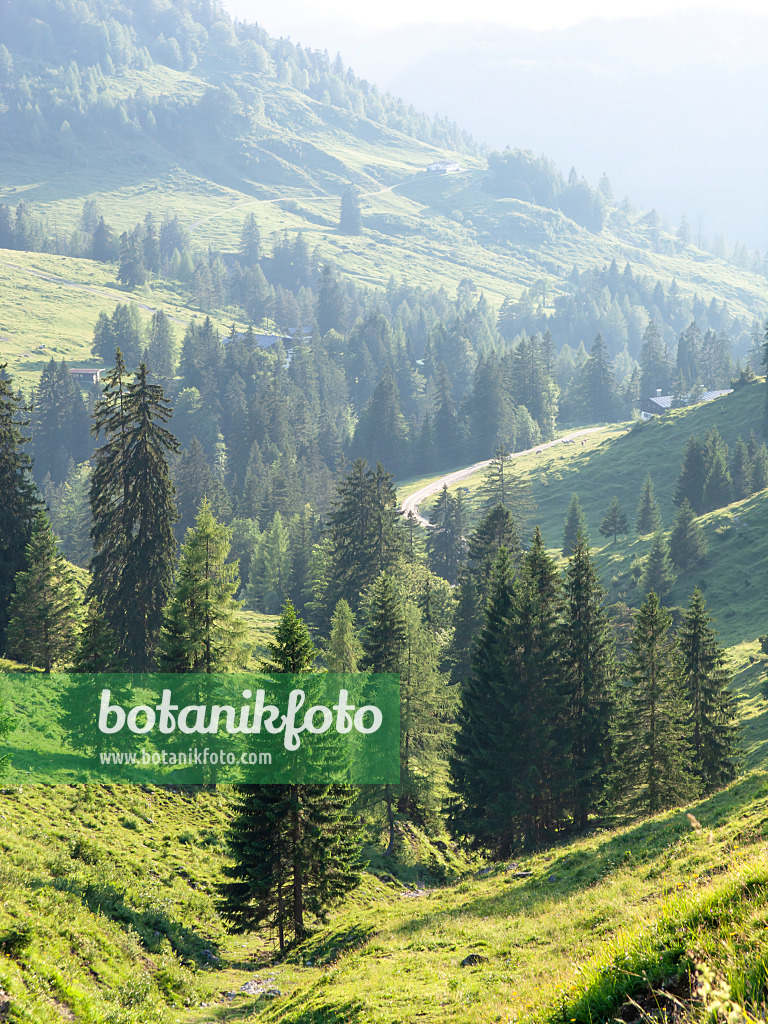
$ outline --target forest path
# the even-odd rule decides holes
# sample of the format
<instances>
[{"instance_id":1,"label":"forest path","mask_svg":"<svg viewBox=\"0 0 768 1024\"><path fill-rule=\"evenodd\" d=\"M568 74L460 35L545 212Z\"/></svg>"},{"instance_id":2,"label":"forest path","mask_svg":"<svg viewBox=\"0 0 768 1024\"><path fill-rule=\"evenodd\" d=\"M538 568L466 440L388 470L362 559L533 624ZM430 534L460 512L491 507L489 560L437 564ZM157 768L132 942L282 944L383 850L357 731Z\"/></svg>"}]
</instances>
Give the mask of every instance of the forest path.
<instances>
[{"instance_id":1,"label":"forest path","mask_svg":"<svg viewBox=\"0 0 768 1024\"><path fill-rule=\"evenodd\" d=\"M419 512L419 506L429 498L441 491L444 486L450 487L454 484L471 476L476 472L489 466L493 459L487 459L446 475L421 488L402 502L401 507L402 516L408 517L412 513L420 527L434 527L432 523ZM510 458L516 458L545 450L556 445L573 441L577 438L604 429L600 427L593 427L579 430L520 452L511 453Z\"/></svg>"}]
</instances>

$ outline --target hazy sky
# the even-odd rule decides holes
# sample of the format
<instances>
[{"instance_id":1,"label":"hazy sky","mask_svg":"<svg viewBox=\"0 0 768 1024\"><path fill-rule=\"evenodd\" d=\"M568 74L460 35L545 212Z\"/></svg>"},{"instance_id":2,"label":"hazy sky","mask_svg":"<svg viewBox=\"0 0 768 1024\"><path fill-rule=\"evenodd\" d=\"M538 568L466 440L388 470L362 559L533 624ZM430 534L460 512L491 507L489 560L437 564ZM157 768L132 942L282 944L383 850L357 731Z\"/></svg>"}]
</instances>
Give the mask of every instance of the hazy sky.
<instances>
[{"instance_id":1,"label":"hazy sky","mask_svg":"<svg viewBox=\"0 0 768 1024\"><path fill-rule=\"evenodd\" d=\"M766 15L766 0L548 0L501 2L497 0L474 0L470 3L453 0L388 0L384 3L362 3L358 0L324 0L320 3L309 0L286 0L265 4L260 0L222 0L231 14L247 21L256 21L272 35L290 35L293 40L312 47L326 45L325 34L330 29L342 29L344 35L366 35L411 24L436 23L495 22L518 28L541 30L566 27L591 18L646 17L700 9L749 12L760 15Z\"/></svg>"}]
</instances>

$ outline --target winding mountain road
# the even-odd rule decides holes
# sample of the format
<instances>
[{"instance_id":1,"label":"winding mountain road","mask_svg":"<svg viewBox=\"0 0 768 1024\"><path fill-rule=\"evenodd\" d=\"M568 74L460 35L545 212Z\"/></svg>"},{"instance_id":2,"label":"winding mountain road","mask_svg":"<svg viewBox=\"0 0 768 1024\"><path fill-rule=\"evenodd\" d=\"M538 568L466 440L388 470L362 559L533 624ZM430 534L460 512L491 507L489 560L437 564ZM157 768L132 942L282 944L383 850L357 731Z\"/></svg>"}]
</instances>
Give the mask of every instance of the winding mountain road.
<instances>
[{"instance_id":1,"label":"winding mountain road","mask_svg":"<svg viewBox=\"0 0 768 1024\"><path fill-rule=\"evenodd\" d=\"M479 470L486 468L493 460L487 459L446 475L420 489L401 502L401 512L403 516L413 515L420 526L429 528L435 526L419 512L419 505L442 490L443 486L450 487L454 484L469 477ZM604 429L600 427L583 429L523 451L511 453L510 458L516 458L548 449L556 445L575 441L579 437Z\"/></svg>"}]
</instances>

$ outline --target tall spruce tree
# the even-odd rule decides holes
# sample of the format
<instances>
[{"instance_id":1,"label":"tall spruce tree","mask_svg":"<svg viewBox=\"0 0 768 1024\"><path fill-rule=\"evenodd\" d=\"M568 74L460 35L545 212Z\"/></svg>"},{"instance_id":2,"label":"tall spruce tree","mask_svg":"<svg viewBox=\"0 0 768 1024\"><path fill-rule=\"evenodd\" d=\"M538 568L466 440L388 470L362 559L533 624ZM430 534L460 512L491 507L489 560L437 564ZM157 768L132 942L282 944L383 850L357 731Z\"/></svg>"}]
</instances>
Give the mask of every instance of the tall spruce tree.
<instances>
[{"instance_id":1,"label":"tall spruce tree","mask_svg":"<svg viewBox=\"0 0 768 1024\"><path fill-rule=\"evenodd\" d=\"M92 431L97 436L104 434L104 443L96 452L90 491L94 553L91 563L92 576L88 597L99 599L108 624L118 643L118 656L130 671L145 671L153 665L164 609L171 593L175 551L173 524L176 518L173 487L168 470L167 456L178 452L178 441L165 427L172 412L160 386L149 384L144 364L130 382L119 349L115 368L106 378L102 397L96 406Z\"/></svg>"},{"instance_id":2,"label":"tall spruce tree","mask_svg":"<svg viewBox=\"0 0 768 1024\"><path fill-rule=\"evenodd\" d=\"M430 515L431 529L427 531L426 544L429 565L432 570L452 584L456 582L458 572L466 559L466 542L463 536L464 526L463 504L460 493L453 497L445 484Z\"/></svg>"},{"instance_id":3,"label":"tall spruce tree","mask_svg":"<svg viewBox=\"0 0 768 1024\"><path fill-rule=\"evenodd\" d=\"M340 599L335 607L331 620L331 633L325 660L328 670L332 672L349 673L354 673L358 671L358 666L363 656L362 646L356 634L354 614L345 599Z\"/></svg>"},{"instance_id":4,"label":"tall spruce tree","mask_svg":"<svg viewBox=\"0 0 768 1024\"><path fill-rule=\"evenodd\" d=\"M579 534L586 535L586 524L578 496L575 492L571 499L567 513L564 526L562 553L564 557L570 557L576 545Z\"/></svg>"},{"instance_id":5,"label":"tall spruce tree","mask_svg":"<svg viewBox=\"0 0 768 1024\"><path fill-rule=\"evenodd\" d=\"M586 829L590 813L594 813L604 793L610 754L610 726L613 708L614 645L610 624L604 603L604 591L600 585L585 537L579 532L567 567L564 588L564 611L561 634L562 671L568 703L568 725L571 734L569 808L575 829Z\"/></svg>"},{"instance_id":6,"label":"tall spruce tree","mask_svg":"<svg viewBox=\"0 0 768 1024\"><path fill-rule=\"evenodd\" d=\"M626 515L621 508L617 497L614 495L604 515L599 528L599 532L607 538L613 536L613 543L616 544L618 535L628 533L628 524Z\"/></svg>"},{"instance_id":7,"label":"tall spruce tree","mask_svg":"<svg viewBox=\"0 0 768 1024\"><path fill-rule=\"evenodd\" d=\"M194 529L190 530L180 553L173 597L166 610L160 644L160 666L163 671L212 673L243 666L246 659L246 628L237 615L240 606L234 596L239 586L238 565L227 561L230 550L231 530L216 521L205 499L199 511Z\"/></svg>"},{"instance_id":8,"label":"tall spruce tree","mask_svg":"<svg viewBox=\"0 0 768 1024\"><path fill-rule=\"evenodd\" d=\"M326 533L329 543L329 561L324 604L330 610L342 596L354 610L358 608L362 591L383 571L391 570L403 549L403 543L399 527L399 508L392 476L379 463L374 472L361 458L353 464L351 471L339 485L327 520Z\"/></svg>"},{"instance_id":9,"label":"tall spruce tree","mask_svg":"<svg viewBox=\"0 0 768 1024\"><path fill-rule=\"evenodd\" d=\"M242 933L265 926L275 928L282 951L290 934L299 942L307 933L306 913L326 921L328 909L341 900L360 880L359 859L361 832L357 817L352 812L353 790L341 785L235 785L234 815L226 837L234 863L224 868L225 881L219 885L219 908L231 931ZM317 653L305 625L288 600L269 647L272 658L267 670L294 673L310 672Z\"/></svg>"},{"instance_id":10,"label":"tall spruce tree","mask_svg":"<svg viewBox=\"0 0 768 1024\"><path fill-rule=\"evenodd\" d=\"M687 571L703 560L707 553L707 546L704 533L688 501L684 499L676 512L675 521L670 537L670 555L674 564L683 571Z\"/></svg>"},{"instance_id":11,"label":"tall spruce tree","mask_svg":"<svg viewBox=\"0 0 768 1024\"><path fill-rule=\"evenodd\" d=\"M500 547L493 563L483 624L472 650L472 671L463 681L454 745L449 761L452 788L455 798L449 813L449 824L454 834L469 838L473 847L500 850L510 848L514 841L507 821L490 817L489 811L497 795L507 784L506 761L498 759L496 750L489 747L489 736L496 736L504 706L500 692L501 680L505 678L509 656L508 621L512 608L513 566L506 548Z\"/></svg>"},{"instance_id":12,"label":"tall spruce tree","mask_svg":"<svg viewBox=\"0 0 768 1024\"><path fill-rule=\"evenodd\" d=\"M713 456L704 486L702 499L705 511L709 511L726 506L732 499L732 483L725 456L722 451L716 450Z\"/></svg>"},{"instance_id":13,"label":"tall spruce tree","mask_svg":"<svg viewBox=\"0 0 768 1024\"><path fill-rule=\"evenodd\" d=\"M456 611L454 617L454 630L448 657L451 667L452 680L455 684L467 680L471 671L473 643L482 626L485 605L493 566L500 548L505 547L514 565L519 564L522 554L522 548L512 515L506 506L499 504L484 515L470 537L467 551L468 563L459 572L458 578Z\"/></svg>"},{"instance_id":14,"label":"tall spruce tree","mask_svg":"<svg viewBox=\"0 0 768 1024\"><path fill-rule=\"evenodd\" d=\"M454 830L471 838L473 845L489 849L499 857L513 849L534 847L551 835L564 821L568 800L569 764L572 742L559 650L561 607L560 581L553 561L547 554L537 527L529 553L525 555L520 575L512 581L509 557L502 548L497 559L486 614L486 622L476 645L472 679L464 693L451 769L454 790L463 803L451 814Z\"/></svg>"},{"instance_id":15,"label":"tall spruce tree","mask_svg":"<svg viewBox=\"0 0 768 1024\"><path fill-rule=\"evenodd\" d=\"M652 478L649 472L645 478L641 497L637 508L636 519L636 530L639 535L646 535L654 533L662 527L660 508L654 494Z\"/></svg>"},{"instance_id":16,"label":"tall spruce tree","mask_svg":"<svg viewBox=\"0 0 768 1024\"><path fill-rule=\"evenodd\" d=\"M707 459L705 446L700 437L691 434L686 444L680 473L677 480L674 495L674 504L681 505L686 498L697 515L702 514L705 510L703 495L704 488L707 478Z\"/></svg>"},{"instance_id":17,"label":"tall spruce tree","mask_svg":"<svg viewBox=\"0 0 768 1024\"><path fill-rule=\"evenodd\" d=\"M658 531L653 537L650 548L645 560L643 570L638 585L641 593L646 596L653 591L661 601L668 595L674 585L676 574L673 567L668 544L662 532Z\"/></svg>"},{"instance_id":18,"label":"tall spruce tree","mask_svg":"<svg viewBox=\"0 0 768 1024\"><path fill-rule=\"evenodd\" d=\"M71 462L78 464L87 459L90 453L88 413L78 385L74 381L64 361L57 363L52 359L42 372L35 392L31 420L33 467L35 478L41 486L47 474L56 483L63 482Z\"/></svg>"},{"instance_id":19,"label":"tall spruce tree","mask_svg":"<svg viewBox=\"0 0 768 1024\"><path fill-rule=\"evenodd\" d=\"M497 447L484 476L481 489L486 510L490 511L498 505L505 507L511 512L519 532L525 534L536 512L537 506L529 484L522 482L514 470L512 457L508 452L508 446L502 443Z\"/></svg>"},{"instance_id":20,"label":"tall spruce tree","mask_svg":"<svg viewBox=\"0 0 768 1024\"><path fill-rule=\"evenodd\" d=\"M692 783L687 766L690 760L690 746L686 738L685 703L682 696L680 663L671 630L671 616L661 605L657 595L652 591L637 612L629 652L623 667L629 685L621 695L613 741L615 800L619 808L635 813L653 814L691 795Z\"/></svg>"},{"instance_id":21,"label":"tall spruce tree","mask_svg":"<svg viewBox=\"0 0 768 1024\"><path fill-rule=\"evenodd\" d=\"M401 598L391 576L381 573L373 583L367 593L364 610L366 619L361 638L364 654L362 662L363 667L379 673L392 673L400 675L402 669L407 640L406 622ZM386 806L388 837L386 855L391 855L395 849L394 801L395 794L391 785L387 784L384 789L384 799Z\"/></svg>"},{"instance_id":22,"label":"tall spruce tree","mask_svg":"<svg viewBox=\"0 0 768 1024\"><path fill-rule=\"evenodd\" d=\"M49 672L58 664L68 664L74 656L82 619L82 592L72 568L59 552L46 514L40 510L36 516L26 554L28 569L20 571L16 576L14 593L10 602L6 645L9 656L19 662L40 667Z\"/></svg>"},{"instance_id":23,"label":"tall spruce tree","mask_svg":"<svg viewBox=\"0 0 768 1024\"><path fill-rule=\"evenodd\" d=\"M688 701L688 732L693 750L693 770L703 793L707 794L733 780L736 770L737 718L735 701L728 688L732 679L723 650L718 643L702 593L696 587L680 624L678 635L683 682Z\"/></svg>"},{"instance_id":24,"label":"tall spruce tree","mask_svg":"<svg viewBox=\"0 0 768 1024\"><path fill-rule=\"evenodd\" d=\"M27 549L36 516L42 505L31 477L31 461L24 448L27 439L22 432L29 422L25 417L26 410L18 396L14 395L11 382L5 373L7 364L0 364L0 651L4 651L8 618L8 607L14 588L17 573L28 568Z\"/></svg>"}]
</instances>

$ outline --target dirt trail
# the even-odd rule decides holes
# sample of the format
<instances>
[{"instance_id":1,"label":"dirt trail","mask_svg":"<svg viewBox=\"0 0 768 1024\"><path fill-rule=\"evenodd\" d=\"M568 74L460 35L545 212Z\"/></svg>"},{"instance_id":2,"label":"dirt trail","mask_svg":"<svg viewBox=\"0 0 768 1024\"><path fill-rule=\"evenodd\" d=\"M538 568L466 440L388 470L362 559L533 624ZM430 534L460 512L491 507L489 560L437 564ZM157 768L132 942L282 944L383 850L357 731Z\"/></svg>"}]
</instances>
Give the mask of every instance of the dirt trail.
<instances>
[{"instance_id":1,"label":"dirt trail","mask_svg":"<svg viewBox=\"0 0 768 1024\"><path fill-rule=\"evenodd\" d=\"M432 496L441 491L444 485L450 486L472 475L479 470L486 468L491 463L492 459L487 459L476 463L463 469L453 472L422 488L404 500L401 505L401 513L407 517L411 512L420 526L425 527L433 527L432 523L419 513L419 505ZM601 426L583 429L523 451L512 453L510 457L515 458L541 451L602 429Z\"/></svg>"}]
</instances>

